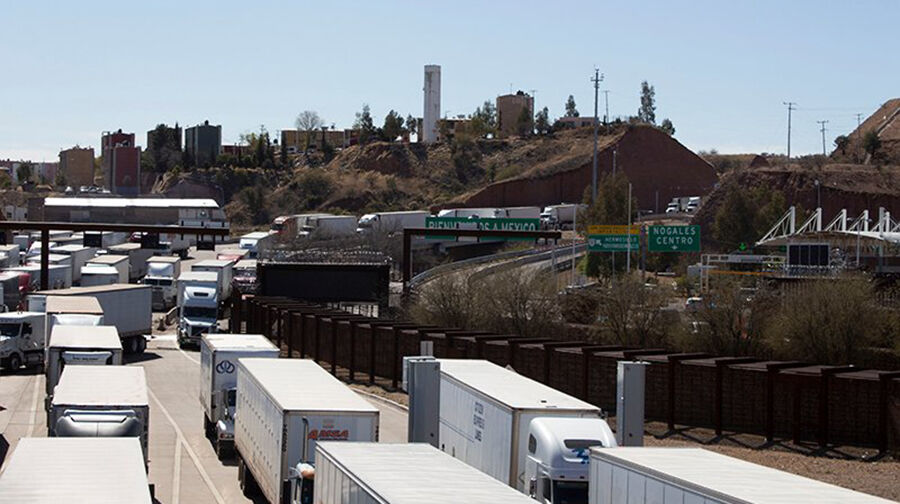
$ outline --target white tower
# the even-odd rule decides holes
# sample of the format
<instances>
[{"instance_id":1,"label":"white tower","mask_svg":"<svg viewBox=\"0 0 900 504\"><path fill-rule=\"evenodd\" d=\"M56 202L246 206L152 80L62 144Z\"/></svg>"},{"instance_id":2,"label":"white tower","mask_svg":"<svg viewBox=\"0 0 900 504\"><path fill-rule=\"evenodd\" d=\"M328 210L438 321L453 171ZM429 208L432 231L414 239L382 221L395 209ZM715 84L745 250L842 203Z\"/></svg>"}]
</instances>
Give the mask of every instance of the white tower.
<instances>
[{"instance_id":1,"label":"white tower","mask_svg":"<svg viewBox=\"0 0 900 504\"><path fill-rule=\"evenodd\" d=\"M422 141L426 143L432 143L437 140L438 132L438 127L437 122L440 114L441 72L440 65L426 65L424 77L424 105L422 129L419 133Z\"/></svg>"}]
</instances>

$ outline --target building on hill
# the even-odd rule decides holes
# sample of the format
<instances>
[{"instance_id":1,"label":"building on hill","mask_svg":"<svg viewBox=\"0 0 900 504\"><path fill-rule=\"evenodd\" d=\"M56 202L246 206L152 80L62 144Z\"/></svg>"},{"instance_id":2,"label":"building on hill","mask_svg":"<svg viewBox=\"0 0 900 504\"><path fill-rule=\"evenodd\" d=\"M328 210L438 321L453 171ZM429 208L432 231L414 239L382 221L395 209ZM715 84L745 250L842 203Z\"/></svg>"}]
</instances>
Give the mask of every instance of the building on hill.
<instances>
[{"instance_id":1,"label":"building on hill","mask_svg":"<svg viewBox=\"0 0 900 504\"><path fill-rule=\"evenodd\" d=\"M213 166L222 150L222 146L221 125L211 125L207 119L203 124L198 125L191 127L185 129L185 151L192 162L194 166L201 167Z\"/></svg>"},{"instance_id":2,"label":"building on hill","mask_svg":"<svg viewBox=\"0 0 900 504\"><path fill-rule=\"evenodd\" d=\"M76 146L72 148L60 151L59 156L59 170L65 179L65 184L77 188L80 186L89 186L94 184L94 150L90 147L83 148Z\"/></svg>"},{"instance_id":3,"label":"building on hill","mask_svg":"<svg viewBox=\"0 0 900 504\"><path fill-rule=\"evenodd\" d=\"M561 117L554 122L554 128L572 128L593 127L594 123L594 119L591 115L590 117Z\"/></svg>"},{"instance_id":4,"label":"building on hill","mask_svg":"<svg viewBox=\"0 0 900 504\"><path fill-rule=\"evenodd\" d=\"M135 133L125 133L120 129L114 132L104 132L101 138L102 170L106 183L112 193L127 196L135 196L140 194L140 168L141 148L135 145Z\"/></svg>"},{"instance_id":5,"label":"building on hill","mask_svg":"<svg viewBox=\"0 0 900 504\"><path fill-rule=\"evenodd\" d=\"M602 137L598 152L598 174L609 174L616 170L626 175L633 185L633 194L639 209L656 213L664 211L667 202L674 197L704 195L710 192L718 182L714 167L665 133L652 126L634 125L615 135ZM582 201L585 193L592 181L592 163L589 149L583 149L587 154L563 166L538 165L521 175L488 185L465 200L465 206L473 207L547 206L553 204ZM590 142L586 137L579 142Z\"/></svg>"},{"instance_id":6,"label":"building on hill","mask_svg":"<svg viewBox=\"0 0 900 504\"><path fill-rule=\"evenodd\" d=\"M321 150L326 144L334 148L344 148L355 142L359 135L359 131L350 129L340 130L325 129L311 132L309 136L309 143L308 147ZM289 154L295 154L303 151L306 146L307 135L305 131L300 131L296 129L288 129L280 131L280 137L281 145L284 146Z\"/></svg>"},{"instance_id":7,"label":"building on hill","mask_svg":"<svg viewBox=\"0 0 900 504\"><path fill-rule=\"evenodd\" d=\"M533 97L520 90L515 94L504 95L497 97L496 102L498 129L498 136L502 138L510 136L519 136L530 133L533 129L534 110L533 105Z\"/></svg>"}]
</instances>

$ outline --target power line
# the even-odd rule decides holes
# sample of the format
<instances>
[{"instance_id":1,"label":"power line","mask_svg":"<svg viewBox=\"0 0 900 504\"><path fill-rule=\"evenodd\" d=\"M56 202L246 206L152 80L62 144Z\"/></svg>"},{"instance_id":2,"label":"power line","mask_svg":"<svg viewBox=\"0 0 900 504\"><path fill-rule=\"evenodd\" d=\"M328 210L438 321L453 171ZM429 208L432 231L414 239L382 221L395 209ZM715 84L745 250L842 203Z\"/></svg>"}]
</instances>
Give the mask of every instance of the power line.
<instances>
[{"instance_id":1,"label":"power line","mask_svg":"<svg viewBox=\"0 0 900 504\"><path fill-rule=\"evenodd\" d=\"M788 128L787 151L787 156L790 160L791 152L791 119L792 111L796 109L796 102L783 102L783 104L787 106L788 110Z\"/></svg>"},{"instance_id":2,"label":"power line","mask_svg":"<svg viewBox=\"0 0 900 504\"><path fill-rule=\"evenodd\" d=\"M827 155L826 148L825 135L826 131L826 127L825 125L830 121L826 120L821 120L816 122L821 126L822 139L823 155Z\"/></svg>"}]
</instances>

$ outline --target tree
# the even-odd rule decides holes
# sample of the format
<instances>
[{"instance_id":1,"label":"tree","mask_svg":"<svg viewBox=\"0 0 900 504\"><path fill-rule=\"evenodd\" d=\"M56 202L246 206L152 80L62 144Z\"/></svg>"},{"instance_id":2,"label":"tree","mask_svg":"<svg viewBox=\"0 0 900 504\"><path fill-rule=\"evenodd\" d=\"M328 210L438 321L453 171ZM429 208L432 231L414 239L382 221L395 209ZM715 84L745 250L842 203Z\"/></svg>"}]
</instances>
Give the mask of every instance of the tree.
<instances>
[{"instance_id":1,"label":"tree","mask_svg":"<svg viewBox=\"0 0 900 504\"><path fill-rule=\"evenodd\" d=\"M533 132L533 120L531 110L527 107L523 107L516 121L516 131L519 136L530 136Z\"/></svg>"},{"instance_id":2,"label":"tree","mask_svg":"<svg viewBox=\"0 0 900 504\"><path fill-rule=\"evenodd\" d=\"M565 117L579 117L579 113L576 107L576 104L573 95L569 95L565 105Z\"/></svg>"},{"instance_id":3,"label":"tree","mask_svg":"<svg viewBox=\"0 0 900 504\"><path fill-rule=\"evenodd\" d=\"M667 118L662 121L660 128L661 130L670 136L674 136L675 132L675 127L670 119Z\"/></svg>"},{"instance_id":4,"label":"tree","mask_svg":"<svg viewBox=\"0 0 900 504\"><path fill-rule=\"evenodd\" d=\"M31 163L27 162L23 162L17 167L16 172L17 178L20 184L23 184L27 182L32 178L33 174L33 168Z\"/></svg>"},{"instance_id":5,"label":"tree","mask_svg":"<svg viewBox=\"0 0 900 504\"><path fill-rule=\"evenodd\" d=\"M400 114L391 109L387 115L386 115L382 129L383 138L385 141L392 142L403 133L403 129L404 119L399 115Z\"/></svg>"},{"instance_id":6,"label":"tree","mask_svg":"<svg viewBox=\"0 0 900 504\"><path fill-rule=\"evenodd\" d=\"M846 153L846 149L849 145L850 138L845 135L840 135L834 139L834 144L836 149L840 150L842 155Z\"/></svg>"},{"instance_id":7,"label":"tree","mask_svg":"<svg viewBox=\"0 0 900 504\"><path fill-rule=\"evenodd\" d=\"M361 111L356 114L356 118L353 127L359 131L359 144L366 144L376 133L376 129L373 122L368 104L364 104Z\"/></svg>"},{"instance_id":8,"label":"tree","mask_svg":"<svg viewBox=\"0 0 900 504\"><path fill-rule=\"evenodd\" d=\"M864 134L863 141L863 147L866 153L870 156L874 157L876 153L881 147L881 141L878 134L875 130L869 130Z\"/></svg>"},{"instance_id":9,"label":"tree","mask_svg":"<svg viewBox=\"0 0 900 504\"><path fill-rule=\"evenodd\" d=\"M551 129L551 125L549 121L549 111L547 107L545 107L536 114L535 125L535 129L538 135L544 135L549 133Z\"/></svg>"},{"instance_id":10,"label":"tree","mask_svg":"<svg viewBox=\"0 0 900 504\"><path fill-rule=\"evenodd\" d=\"M728 249L735 249L742 243L751 244L758 240L786 210L786 203L783 195L779 190L772 191L761 187L754 190L747 189L736 184L727 187L724 201L716 213L713 228L713 238Z\"/></svg>"},{"instance_id":11,"label":"tree","mask_svg":"<svg viewBox=\"0 0 900 504\"><path fill-rule=\"evenodd\" d=\"M612 281L600 296L599 310L600 316L599 327L615 344L643 347L661 345L666 345L666 329L669 324L664 323L663 318L665 312L661 309L668 304L668 291L660 288L654 289L646 289L643 282L633 277L621 277Z\"/></svg>"},{"instance_id":12,"label":"tree","mask_svg":"<svg viewBox=\"0 0 900 504\"><path fill-rule=\"evenodd\" d=\"M495 133L497 125L497 113L496 108L493 102L486 99L481 107L477 107L474 113L469 116L471 121L470 126L472 134L477 137L485 137L490 134Z\"/></svg>"},{"instance_id":13,"label":"tree","mask_svg":"<svg viewBox=\"0 0 900 504\"><path fill-rule=\"evenodd\" d=\"M305 110L298 115L295 123L298 130L305 133L304 144L303 146L304 150L308 148L311 143L314 133L324 125L324 122L315 111Z\"/></svg>"},{"instance_id":14,"label":"tree","mask_svg":"<svg viewBox=\"0 0 900 504\"><path fill-rule=\"evenodd\" d=\"M58 170L55 177L54 184L58 188L66 188L67 182L65 175L62 170Z\"/></svg>"},{"instance_id":15,"label":"tree","mask_svg":"<svg viewBox=\"0 0 900 504\"><path fill-rule=\"evenodd\" d=\"M417 134L417 120L410 114L406 117L405 126L409 136Z\"/></svg>"},{"instance_id":16,"label":"tree","mask_svg":"<svg viewBox=\"0 0 900 504\"><path fill-rule=\"evenodd\" d=\"M637 117L639 121L650 124L655 124L655 112L656 108L655 103L655 88L649 85L647 81L643 81L641 84L640 106Z\"/></svg>"},{"instance_id":17,"label":"tree","mask_svg":"<svg viewBox=\"0 0 900 504\"><path fill-rule=\"evenodd\" d=\"M578 227L581 234L586 235L589 225L619 224L626 224L629 215L628 200L628 178L620 172L615 175L605 174L598 180L597 198L588 208L577 216ZM611 255L606 253L593 252L588 253L581 266L585 274L592 277L609 275L612 271ZM631 213L637 207L638 203L635 197L631 199ZM590 202L590 187L585 190L585 202ZM624 270L625 260L616 262L618 269Z\"/></svg>"}]
</instances>

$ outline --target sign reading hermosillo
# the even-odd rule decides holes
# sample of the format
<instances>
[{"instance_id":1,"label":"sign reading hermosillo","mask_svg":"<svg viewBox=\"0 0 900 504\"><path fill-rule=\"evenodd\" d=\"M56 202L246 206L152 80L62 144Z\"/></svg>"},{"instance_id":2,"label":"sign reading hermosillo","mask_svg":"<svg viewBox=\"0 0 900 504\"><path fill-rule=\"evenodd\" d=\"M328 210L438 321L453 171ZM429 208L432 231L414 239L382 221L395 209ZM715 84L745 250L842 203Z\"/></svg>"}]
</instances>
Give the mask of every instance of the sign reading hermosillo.
<instances>
[{"instance_id":1,"label":"sign reading hermosillo","mask_svg":"<svg viewBox=\"0 0 900 504\"><path fill-rule=\"evenodd\" d=\"M700 225L656 225L648 227L648 250L651 252L700 252Z\"/></svg>"}]
</instances>

